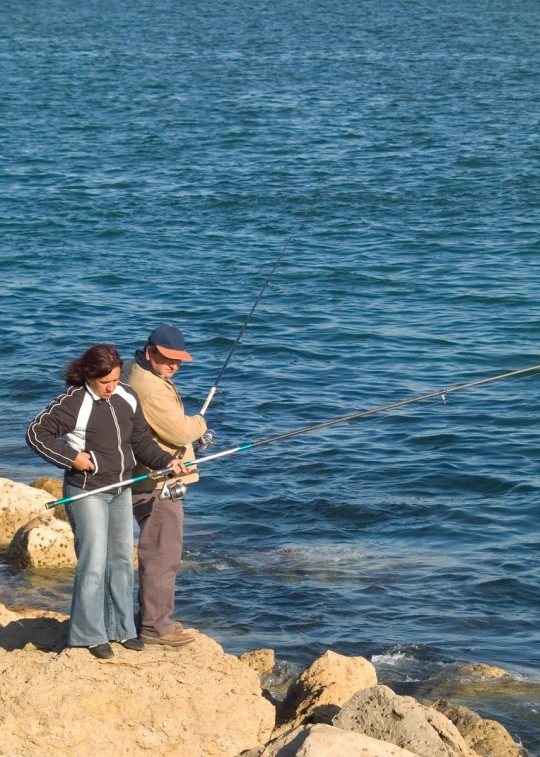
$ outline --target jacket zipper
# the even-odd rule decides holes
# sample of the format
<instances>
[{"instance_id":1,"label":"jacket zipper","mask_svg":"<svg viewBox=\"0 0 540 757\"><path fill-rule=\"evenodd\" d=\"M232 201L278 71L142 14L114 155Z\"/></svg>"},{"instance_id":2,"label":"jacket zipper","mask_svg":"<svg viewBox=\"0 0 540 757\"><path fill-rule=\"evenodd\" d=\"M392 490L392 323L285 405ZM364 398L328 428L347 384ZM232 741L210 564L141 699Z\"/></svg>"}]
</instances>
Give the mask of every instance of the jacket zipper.
<instances>
[{"instance_id":1,"label":"jacket zipper","mask_svg":"<svg viewBox=\"0 0 540 757\"><path fill-rule=\"evenodd\" d=\"M124 455L122 450L120 429L114 409L112 405L109 400L106 400L108 404L117 430L118 448L120 454L121 466L120 481L123 481L124 471Z\"/></svg>"}]
</instances>

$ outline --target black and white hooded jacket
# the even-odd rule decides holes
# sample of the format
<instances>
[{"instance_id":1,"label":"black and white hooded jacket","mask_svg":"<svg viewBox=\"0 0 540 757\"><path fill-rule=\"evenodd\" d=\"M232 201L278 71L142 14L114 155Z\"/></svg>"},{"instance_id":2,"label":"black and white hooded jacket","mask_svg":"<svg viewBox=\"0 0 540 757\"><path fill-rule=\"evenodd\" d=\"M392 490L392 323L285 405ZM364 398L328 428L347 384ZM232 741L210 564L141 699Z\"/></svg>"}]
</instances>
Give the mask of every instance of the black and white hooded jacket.
<instances>
[{"instance_id":1,"label":"black and white hooded jacket","mask_svg":"<svg viewBox=\"0 0 540 757\"><path fill-rule=\"evenodd\" d=\"M30 447L48 462L66 470L65 478L68 483L81 489L92 490L130 478L137 461L152 469L164 469L173 458L171 454L163 451L153 439L136 394L127 384L119 383L110 399L102 400L87 386L69 388L55 399L30 423L26 439ZM95 467L94 471L78 471L73 468L73 462L80 451L89 452Z\"/></svg>"}]
</instances>

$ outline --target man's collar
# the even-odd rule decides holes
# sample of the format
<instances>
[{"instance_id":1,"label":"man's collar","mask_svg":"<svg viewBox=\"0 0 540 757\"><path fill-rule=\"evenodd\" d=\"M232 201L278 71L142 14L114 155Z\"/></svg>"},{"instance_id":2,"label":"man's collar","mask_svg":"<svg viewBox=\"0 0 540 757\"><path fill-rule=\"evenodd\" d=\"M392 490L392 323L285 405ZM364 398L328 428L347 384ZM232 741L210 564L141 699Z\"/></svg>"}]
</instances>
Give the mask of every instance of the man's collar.
<instances>
[{"instance_id":1,"label":"man's collar","mask_svg":"<svg viewBox=\"0 0 540 757\"><path fill-rule=\"evenodd\" d=\"M148 371L155 376L172 384L171 380L166 377L162 376L155 371L148 360L143 350L137 350L134 355L135 363L143 369Z\"/></svg>"}]
</instances>

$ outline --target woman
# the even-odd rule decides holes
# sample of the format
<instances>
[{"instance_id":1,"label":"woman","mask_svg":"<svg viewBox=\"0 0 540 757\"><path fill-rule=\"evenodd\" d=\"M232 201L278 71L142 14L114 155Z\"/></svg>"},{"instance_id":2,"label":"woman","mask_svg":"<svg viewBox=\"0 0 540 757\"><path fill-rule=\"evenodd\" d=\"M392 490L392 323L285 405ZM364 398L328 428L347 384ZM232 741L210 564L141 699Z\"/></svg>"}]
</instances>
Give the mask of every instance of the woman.
<instances>
[{"instance_id":1,"label":"woman","mask_svg":"<svg viewBox=\"0 0 540 757\"><path fill-rule=\"evenodd\" d=\"M170 466L176 475L187 472L183 465L169 453L163 451L153 439L136 394L128 385L119 382L123 363L116 349L109 344L96 344L69 364L65 372L67 389L30 423L27 435L28 445L47 461L65 469L64 496L72 496L128 479L137 460L154 470ZM119 641L125 648L140 651L145 647L136 637L133 610L133 520L130 488L126 487L111 492L99 493L69 504L66 508L75 539L75 548L78 560L75 576L68 641L71 646L86 646L95 657L106 659L115 656L108 641Z\"/></svg>"}]
</instances>

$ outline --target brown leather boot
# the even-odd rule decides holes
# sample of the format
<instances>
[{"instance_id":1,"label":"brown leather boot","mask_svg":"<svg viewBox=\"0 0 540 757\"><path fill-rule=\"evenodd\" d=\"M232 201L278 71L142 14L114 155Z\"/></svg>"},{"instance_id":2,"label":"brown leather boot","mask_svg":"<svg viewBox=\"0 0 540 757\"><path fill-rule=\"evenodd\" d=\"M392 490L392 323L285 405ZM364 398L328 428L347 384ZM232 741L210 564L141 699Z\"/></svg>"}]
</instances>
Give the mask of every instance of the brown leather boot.
<instances>
[{"instance_id":1,"label":"brown leather boot","mask_svg":"<svg viewBox=\"0 0 540 757\"><path fill-rule=\"evenodd\" d=\"M138 635L139 640L148 645L153 644L157 644L175 647L184 646L191 643L195 640L194 637L189 634L182 629L175 626L174 630L170 633L162 636L158 636L154 637L141 634Z\"/></svg>"}]
</instances>

